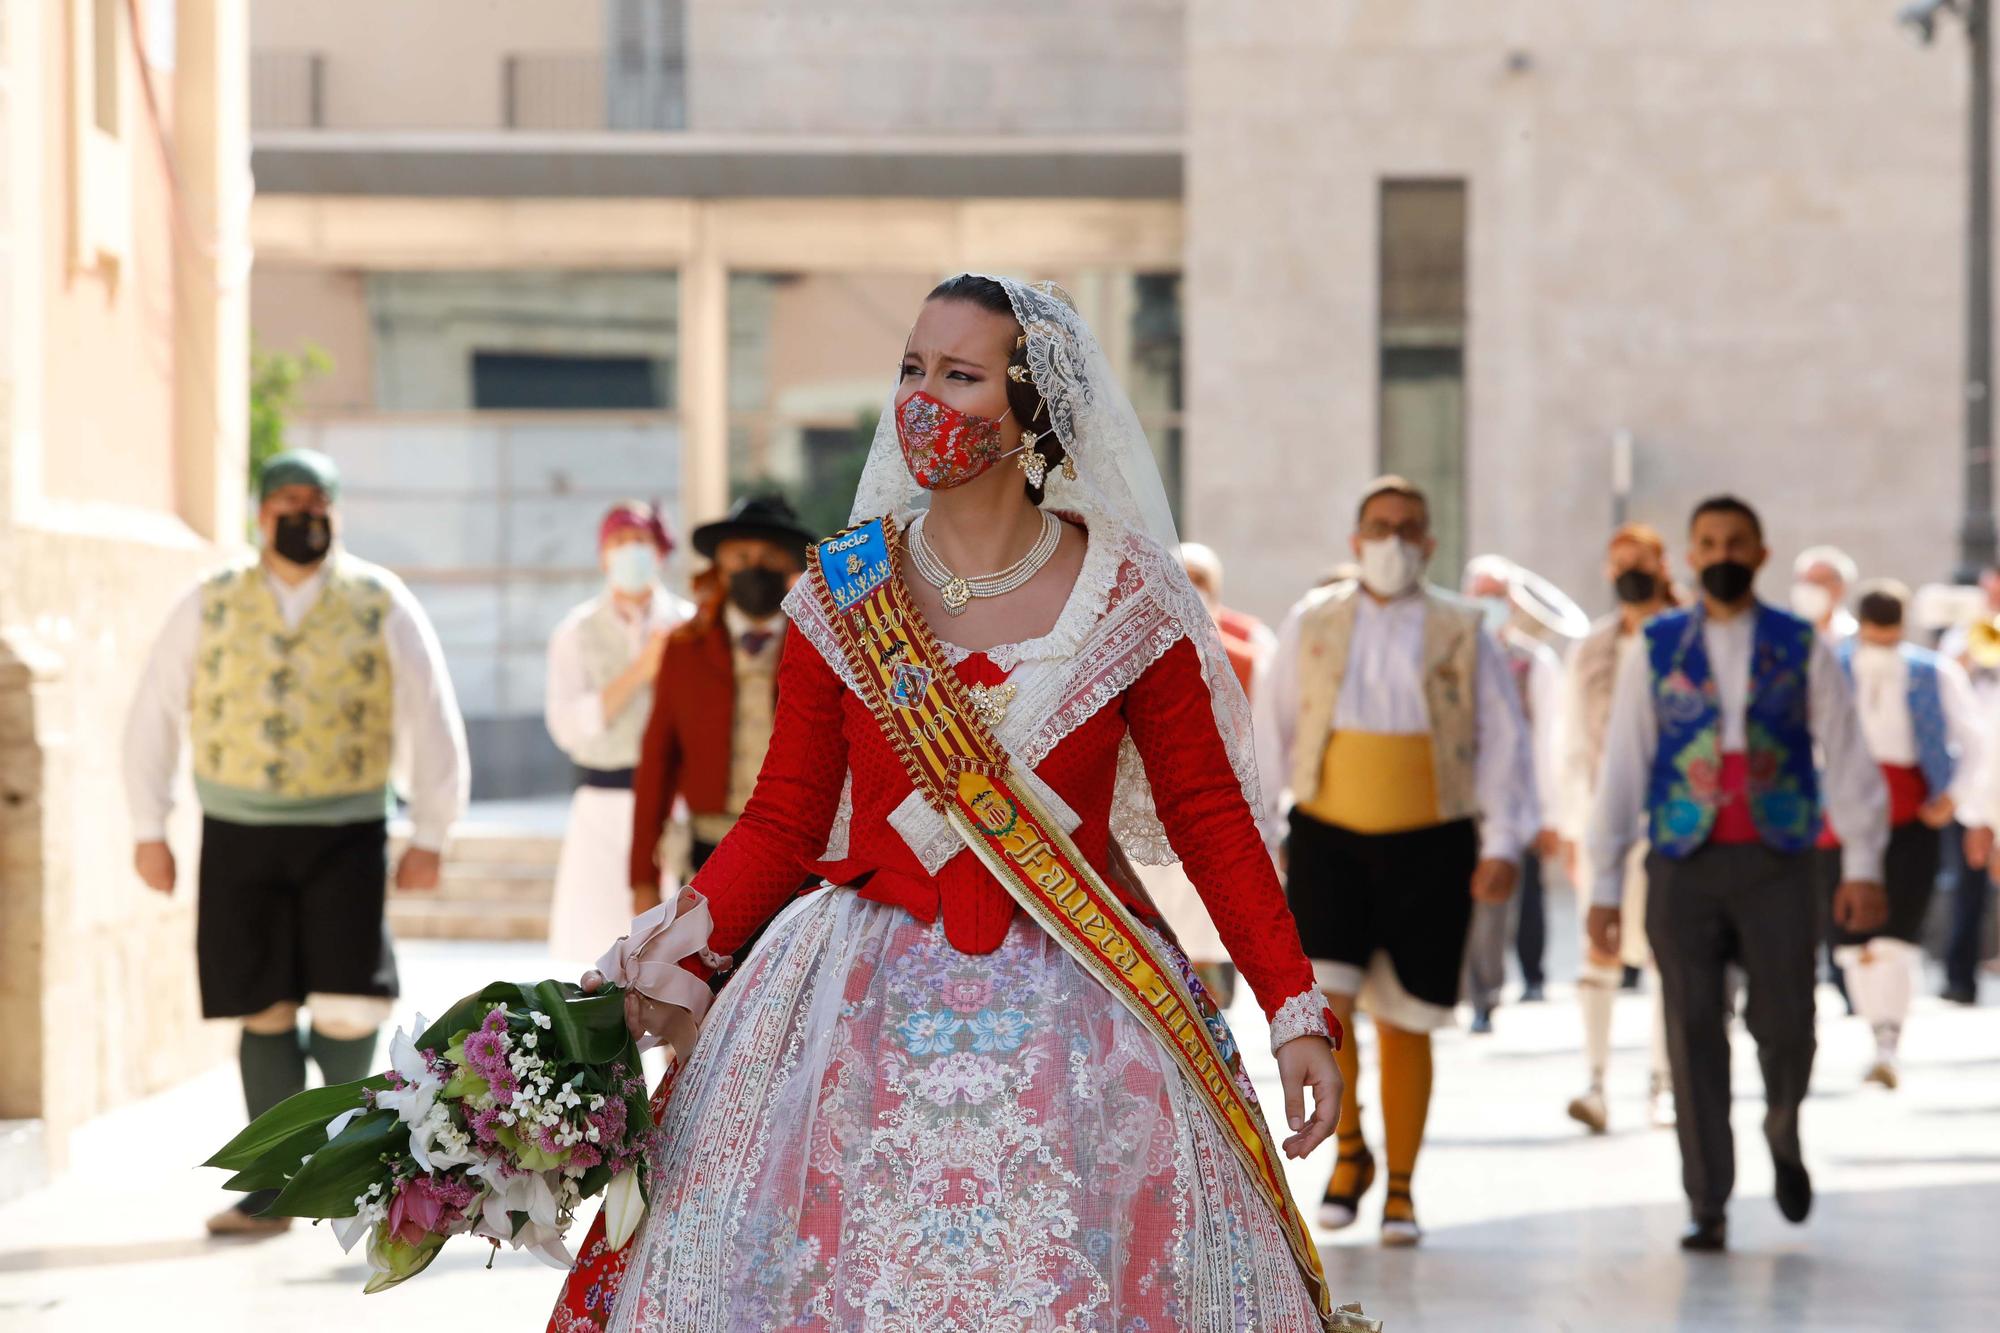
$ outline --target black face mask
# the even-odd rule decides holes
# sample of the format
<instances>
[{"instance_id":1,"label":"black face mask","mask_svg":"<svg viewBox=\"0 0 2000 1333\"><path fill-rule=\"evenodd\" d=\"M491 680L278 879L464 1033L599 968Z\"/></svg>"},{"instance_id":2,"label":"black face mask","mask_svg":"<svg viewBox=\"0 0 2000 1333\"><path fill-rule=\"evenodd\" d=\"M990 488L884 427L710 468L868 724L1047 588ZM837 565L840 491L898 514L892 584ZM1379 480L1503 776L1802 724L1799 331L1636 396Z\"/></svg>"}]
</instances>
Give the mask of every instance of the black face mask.
<instances>
[{"instance_id":1,"label":"black face mask","mask_svg":"<svg viewBox=\"0 0 2000 1333\"><path fill-rule=\"evenodd\" d=\"M1619 601L1628 604L1643 604L1651 601L1656 597L1658 589L1658 577L1649 571L1633 568L1621 572L1614 581L1614 588Z\"/></svg>"},{"instance_id":2,"label":"black face mask","mask_svg":"<svg viewBox=\"0 0 2000 1333\"><path fill-rule=\"evenodd\" d=\"M274 552L296 565L309 566L321 562L329 552L331 544L331 524L327 515L301 512L278 515L273 542Z\"/></svg>"},{"instance_id":3,"label":"black face mask","mask_svg":"<svg viewBox=\"0 0 2000 1333\"><path fill-rule=\"evenodd\" d=\"M778 611L788 590L788 580L785 573L767 568L755 567L734 572L727 582L729 601L746 615L756 619L765 619Z\"/></svg>"},{"instance_id":4,"label":"black face mask","mask_svg":"<svg viewBox=\"0 0 2000 1333\"><path fill-rule=\"evenodd\" d=\"M1719 561L1705 567L1700 574L1701 582L1705 591L1719 602L1728 604L1738 602L1751 588L1755 572L1749 565L1736 561Z\"/></svg>"}]
</instances>

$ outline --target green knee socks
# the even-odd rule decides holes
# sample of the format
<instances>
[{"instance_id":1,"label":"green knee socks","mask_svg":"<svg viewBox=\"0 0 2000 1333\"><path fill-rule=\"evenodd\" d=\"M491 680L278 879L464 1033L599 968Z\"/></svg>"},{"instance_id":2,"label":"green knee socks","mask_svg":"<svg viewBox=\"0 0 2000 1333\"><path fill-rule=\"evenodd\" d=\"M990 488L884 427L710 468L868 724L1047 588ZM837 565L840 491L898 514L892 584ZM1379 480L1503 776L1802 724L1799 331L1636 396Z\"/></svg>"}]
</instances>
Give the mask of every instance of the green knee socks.
<instances>
[{"instance_id":1,"label":"green knee socks","mask_svg":"<svg viewBox=\"0 0 2000 1333\"><path fill-rule=\"evenodd\" d=\"M378 1071L373 1067L378 1034L371 1033L364 1037L351 1039L333 1038L314 1028L310 1035L307 1049L314 1063L318 1065L327 1086L360 1080Z\"/></svg>"},{"instance_id":2,"label":"green knee socks","mask_svg":"<svg viewBox=\"0 0 2000 1333\"><path fill-rule=\"evenodd\" d=\"M249 1117L254 1120L289 1097L304 1090L306 1082L306 1054L296 1030L267 1034L246 1030L241 1033L239 1052L240 1073ZM277 1196L278 1190L260 1190L248 1194L236 1205L240 1210L252 1214L261 1213Z\"/></svg>"},{"instance_id":3,"label":"green knee socks","mask_svg":"<svg viewBox=\"0 0 2000 1333\"><path fill-rule=\"evenodd\" d=\"M240 1035L239 1064L247 1111L253 1120L292 1095L304 1090L306 1083L306 1054L296 1030L264 1035L246 1030Z\"/></svg>"}]
</instances>

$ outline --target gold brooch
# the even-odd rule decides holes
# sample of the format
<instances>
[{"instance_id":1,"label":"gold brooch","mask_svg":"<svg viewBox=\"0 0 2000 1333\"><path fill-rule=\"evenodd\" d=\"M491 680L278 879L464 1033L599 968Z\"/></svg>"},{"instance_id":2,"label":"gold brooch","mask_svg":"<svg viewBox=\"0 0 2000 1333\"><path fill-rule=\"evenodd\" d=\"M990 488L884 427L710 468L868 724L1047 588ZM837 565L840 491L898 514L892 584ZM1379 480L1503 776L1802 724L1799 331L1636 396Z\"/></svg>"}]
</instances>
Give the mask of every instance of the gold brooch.
<instances>
[{"instance_id":1,"label":"gold brooch","mask_svg":"<svg viewBox=\"0 0 2000 1333\"><path fill-rule=\"evenodd\" d=\"M846 571L849 576L857 576L863 572L864 563L858 554L849 554L846 564Z\"/></svg>"},{"instance_id":2,"label":"gold brooch","mask_svg":"<svg viewBox=\"0 0 2000 1333\"><path fill-rule=\"evenodd\" d=\"M992 686L977 684L968 687L968 695L975 714L981 723L991 729L997 729L1002 723L1012 702L1018 693L1018 686L1013 683L1003 683Z\"/></svg>"}]
</instances>

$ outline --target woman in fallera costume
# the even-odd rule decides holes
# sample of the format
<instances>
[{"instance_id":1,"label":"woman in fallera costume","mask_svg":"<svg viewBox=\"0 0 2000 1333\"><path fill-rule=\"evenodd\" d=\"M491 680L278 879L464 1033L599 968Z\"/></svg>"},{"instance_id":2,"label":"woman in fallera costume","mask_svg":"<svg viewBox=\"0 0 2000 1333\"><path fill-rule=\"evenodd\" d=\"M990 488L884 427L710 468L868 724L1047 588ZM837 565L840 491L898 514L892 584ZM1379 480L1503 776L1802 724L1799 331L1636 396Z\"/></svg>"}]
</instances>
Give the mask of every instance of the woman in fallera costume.
<instances>
[{"instance_id":1,"label":"woman in fallera costume","mask_svg":"<svg viewBox=\"0 0 2000 1333\"><path fill-rule=\"evenodd\" d=\"M1059 288L965 275L940 284L920 310L854 506L855 529L824 542L790 598L774 740L748 809L682 898L642 918L604 966L655 999L631 1004L635 1028L665 1031L676 1011L654 1001L688 994L662 973L710 975L768 919L769 928L715 1002L665 1104L649 1207L613 1299L567 1299L555 1326L647 1330L824 1329L1152 1329L1289 1331L1351 1326L1333 1309L1228 1032L1115 865L1182 860L1271 1025L1285 1096L1283 1153L1301 1158L1333 1133L1339 1097L1337 1038L1258 832L1248 707L1212 623L1174 558L1173 525L1150 449L1094 338ZM804 869L827 886L791 901Z\"/></svg>"}]
</instances>

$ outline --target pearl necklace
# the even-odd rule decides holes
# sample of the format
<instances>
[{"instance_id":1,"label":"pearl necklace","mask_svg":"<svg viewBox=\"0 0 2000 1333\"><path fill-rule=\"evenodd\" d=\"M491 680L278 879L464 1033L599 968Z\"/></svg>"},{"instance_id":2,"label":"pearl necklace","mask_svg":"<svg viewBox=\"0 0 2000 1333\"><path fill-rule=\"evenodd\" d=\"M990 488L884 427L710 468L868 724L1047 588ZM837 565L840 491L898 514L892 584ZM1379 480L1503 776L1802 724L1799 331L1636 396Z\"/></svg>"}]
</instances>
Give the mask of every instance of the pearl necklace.
<instances>
[{"instance_id":1,"label":"pearl necklace","mask_svg":"<svg viewBox=\"0 0 2000 1333\"><path fill-rule=\"evenodd\" d=\"M1016 591L1027 583L1046 566L1060 544L1062 523L1055 515L1044 511L1042 534L1026 554L1007 568L990 574L968 577L958 576L939 559L930 546L924 532L924 516L918 516L909 530L908 544L913 563L918 573L939 590L948 614L960 615L973 598L992 598Z\"/></svg>"}]
</instances>

